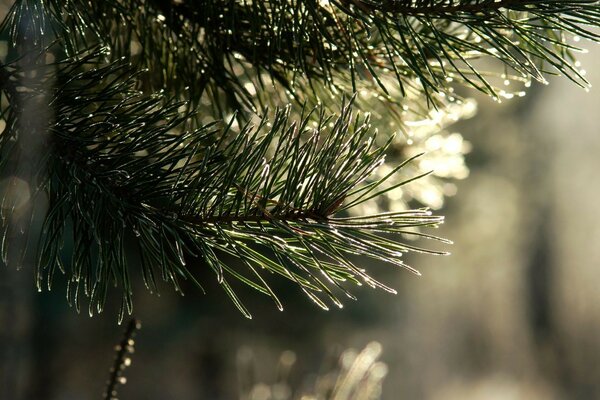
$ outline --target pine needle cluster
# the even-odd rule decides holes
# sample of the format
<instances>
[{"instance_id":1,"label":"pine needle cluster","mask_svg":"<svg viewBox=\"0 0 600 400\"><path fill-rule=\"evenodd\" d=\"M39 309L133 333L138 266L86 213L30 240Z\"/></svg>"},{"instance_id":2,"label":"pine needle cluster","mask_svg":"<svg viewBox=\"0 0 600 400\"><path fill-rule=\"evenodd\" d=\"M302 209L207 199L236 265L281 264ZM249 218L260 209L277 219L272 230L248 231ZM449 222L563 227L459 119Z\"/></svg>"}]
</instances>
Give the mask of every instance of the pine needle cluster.
<instances>
[{"instance_id":1,"label":"pine needle cluster","mask_svg":"<svg viewBox=\"0 0 600 400\"><path fill-rule=\"evenodd\" d=\"M413 139L398 142L393 136L411 137L416 120L431 119L432 112L445 115L466 104L456 90L462 86L474 88L496 99L518 96L535 80L545 82L548 74L562 74L585 88L588 84L575 57L580 39L599 40L600 4L597 0L200 0L105 0L15 0L0 24L0 119L1 251L4 263L20 265L34 258L38 289L51 288L57 270L66 276L68 299L79 311L82 297L86 297L90 314L101 312L113 286L122 294L121 318L133 310L133 280L140 276L149 290L157 291L161 280L181 291L180 280L191 280L203 291L197 269L209 269L243 315L251 316L231 282L241 282L271 298L280 310L284 305L269 283L276 275L293 282L320 307L341 306L340 296L353 298L347 287L353 283L393 291L363 269L355 256L365 256L418 273L403 260L410 251L438 252L419 248L407 237L441 240L427 231L443 221L425 208L365 213L366 205L431 172L413 166L420 153L409 151ZM394 161L381 173L388 152ZM505 89L512 81L518 87L513 93Z\"/></svg>"}]
</instances>

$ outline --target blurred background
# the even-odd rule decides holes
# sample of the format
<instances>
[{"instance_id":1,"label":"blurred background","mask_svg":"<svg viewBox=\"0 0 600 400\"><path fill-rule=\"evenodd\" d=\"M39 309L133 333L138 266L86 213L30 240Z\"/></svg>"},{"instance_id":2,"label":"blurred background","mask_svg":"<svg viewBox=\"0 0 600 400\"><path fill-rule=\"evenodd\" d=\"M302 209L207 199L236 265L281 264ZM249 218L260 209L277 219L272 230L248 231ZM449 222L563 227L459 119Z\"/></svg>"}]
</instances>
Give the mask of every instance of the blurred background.
<instances>
[{"instance_id":1,"label":"blurred background","mask_svg":"<svg viewBox=\"0 0 600 400\"><path fill-rule=\"evenodd\" d=\"M600 198L600 49L590 46L591 52L579 58L594 88L588 93L562 78L552 78L550 86L533 85L526 96L498 104L472 93L479 105L476 117L452 125L448 130L461 132L472 148L465 161L470 171L468 178L456 182L457 194L449 198L441 212L447 218L438 235L452 239L451 257L413 256L410 261L424 274L419 278L384 265L368 265L378 279L399 291L397 296L365 288L353 291L360 301L346 303L344 310L321 311L302 296L296 288L280 282L278 292L285 292L285 312L278 312L270 300L239 288L255 318L247 321L235 309L218 286L207 281L207 296L190 289L183 298L166 288L159 297L137 287L135 316L142 321L126 383L119 390L119 399L285 399L290 393L273 391L271 384L281 379L281 371L293 364L286 379L298 394L312 385L319 373L330 367L345 348L361 349L376 340L383 349L379 360L387 365L381 399L600 399L600 209L597 205ZM35 291L32 266L24 266L20 271L0 265L0 399L100 399L114 356L113 346L119 341L124 327L116 324L116 303L109 306L103 315L92 318L68 309L60 283L52 293Z\"/></svg>"}]
</instances>

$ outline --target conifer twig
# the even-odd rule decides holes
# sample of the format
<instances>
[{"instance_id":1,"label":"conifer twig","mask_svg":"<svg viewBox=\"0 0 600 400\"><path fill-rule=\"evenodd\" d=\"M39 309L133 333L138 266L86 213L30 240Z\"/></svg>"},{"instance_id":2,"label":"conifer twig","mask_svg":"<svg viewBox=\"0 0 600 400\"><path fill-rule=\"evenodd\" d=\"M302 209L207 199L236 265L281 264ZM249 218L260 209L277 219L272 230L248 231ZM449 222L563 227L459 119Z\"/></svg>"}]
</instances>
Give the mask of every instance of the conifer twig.
<instances>
[{"instance_id":1,"label":"conifer twig","mask_svg":"<svg viewBox=\"0 0 600 400\"><path fill-rule=\"evenodd\" d=\"M134 351L134 338L136 333L141 327L141 322L135 318L131 318L127 326L120 343L115 346L116 353L114 363L110 370L110 375L108 380L106 390L103 395L103 400L116 400L117 388L119 384L125 384L126 379L123 375L123 370L131 365L131 358L129 357Z\"/></svg>"}]
</instances>

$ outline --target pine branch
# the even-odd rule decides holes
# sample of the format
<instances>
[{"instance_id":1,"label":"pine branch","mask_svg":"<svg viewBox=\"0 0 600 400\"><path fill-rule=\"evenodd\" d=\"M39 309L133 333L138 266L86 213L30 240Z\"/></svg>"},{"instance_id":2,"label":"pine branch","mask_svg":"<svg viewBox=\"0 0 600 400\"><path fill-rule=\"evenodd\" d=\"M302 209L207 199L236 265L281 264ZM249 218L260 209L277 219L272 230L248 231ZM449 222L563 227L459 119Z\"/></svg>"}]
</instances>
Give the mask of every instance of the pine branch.
<instances>
[{"instance_id":1,"label":"pine branch","mask_svg":"<svg viewBox=\"0 0 600 400\"><path fill-rule=\"evenodd\" d=\"M571 34L597 41L599 35L583 27L587 25L596 26L600 24L600 10L598 1L508 1L492 2L454 1L450 2L428 1L411 4L387 1L361 1L357 17L372 23L386 36L383 40L390 42L389 46L398 50L399 54L416 73L424 87L436 92L448 76L475 87L497 98L500 92L472 60L484 56L496 58L514 71L515 75L505 72L503 79L525 80L531 78L545 82L544 73L560 72L583 86L588 84L575 66L572 52L581 50L568 43L565 34ZM406 50L407 45L417 50L413 56ZM394 35L400 33L401 41ZM392 22L397 26L390 29ZM369 12L364 15L366 6Z\"/></svg>"},{"instance_id":2,"label":"pine branch","mask_svg":"<svg viewBox=\"0 0 600 400\"><path fill-rule=\"evenodd\" d=\"M68 298L78 308L82 293L90 297L89 313L101 312L111 284L120 286L123 296L120 318L132 309L132 289L126 243L135 243L147 288L157 291L156 272L180 291L179 278L192 280L201 288L192 266L197 260L213 271L221 285L245 316L251 316L232 288L229 279L236 279L271 297L279 308L283 306L263 275L277 274L296 283L319 307L328 308L323 296L341 307L336 289L352 297L345 287L347 281L393 291L353 264L349 256L362 255L417 272L402 261L402 254L411 251L427 251L382 235L407 235L410 227L438 225L443 220L424 210L394 212L361 217L341 218L335 213L385 192L377 189L383 181L360 186L383 161L386 146L377 148L367 117L354 117L348 105L336 119L307 112L299 121L291 122L288 109L275 112L271 122L263 118L255 128L248 124L239 131L213 123L189 131L191 115L180 111L185 104L169 101L160 95L144 96L135 89L138 74L125 65L115 62L98 68L101 50L71 61L39 68L40 86L31 88L32 93L42 92L48 80L56 86L47 93L52 111L46 128L36 134L45 137L49 151L34 169L40 173L30 179L37 193L46 192L51 198L39 245L38 287L51 287L57 265L68 276ZM0 150L4 155L15 141L19 147L23 134L17 121L4 135ZM69 263L60 244L68 237L74 241ZM226 254L240 262L231 265L223 261ZM34 95L23 97L21 105L31 101ZM4 174L16 173L7 165ZM13 108L15 119L23 115Z\"/></svg>"},{"instance_id":3,"label":"pine branch","mask_svg":"<svg viewBox=\"0 0 600 400\"><path fill-rule=\"evenodd\" d=\"M328 308L328 301L341 307L340 292L352 298L347 284L365 284L392 292L351 261L358 254L417 272L403 262L402 255L410 251L426 251L402 240L407 235L438 239L413 227L434 227L443 221L426 210L397 211L352 217L345 213L427 174L384 183L405 167L404 163L378 179L373 177L393 139L377 137L367 115L354 115L348 102L326 101L360 90L359 105L368 109L373 104L361 92L366 91L391 110L401 107L426 116L432 104L440 109L460 100L453 92L455 83L472 86L492 96L513 96L495 85L492 73L478 64L479 59L492 58L505 65L501 79L527 82L558 72L585 86L572 53L579 50L565 38L571 34L595 41L600 37L585 25L600 26L599 1L430 1L406 2L353 0L248 2L232 1L169 2L157 0L87 2L83 0L17 0L0 26L0 33L10 38L7 55L0 65L1 115L7 124L0 136L0 173L9 179L27 182L34 200L45 194L49 202L41 233L34 232L35 206L22 222L14 216L18 198L4 192L2 202L3 234L0 246L3 259L25 259L29 249L8 246L7 233L26 233L27 244L39 235L37 285L51 287L57 269L67 275L69 300L79 310L81 296L89 297L89 314L100 312L113 285L122 292L121 317L132 310L131 260L137 258L147 288L158 291L158 277L180 290L179 279L190 279L201 289L196 268L209 268L238 309L250 316L229 281L239 281L271 297L279 309L283 307L265 275L277 275L291 281L319 306ZM409 122L402 112L392 111L401 126ZM296 105L267 111L282 100ZM64 242L72 242L72 252L62 248ZM136 248L133 257L125 248Z\"/></svg>"},{"instance_id":4,"label":"pine branch","mask_svg":"<svg viewBox=\"0 0 600 400\"><path fill-rule=\"evenodd\" d=\"M156 24L159 30L134 28L142 22L129 19L127 26L132 26L143 48L160 43L167 44L164 49L178 70L166 75L164 61L156 60L147 67L161 73L156 82L169 85L169 74L188 85L195 81L211 93L217 108L255 110L264 107L254 95L265 88L260 74L269 75L274 85L289 92L293 100L298 87L325 84L333 94L357 91L366 81L374 84L381 94L391 100L394 85L399 85L401 97L413 90L424 91L430 103L439 105L438 91L450 97L450 88L457 83L474 87L494 97L513 96L500 85L507 79L525 83L532 79L544 82L546 73L561 73L584 87L588 83L576 67L573 52L582 50L568 42L566 34L598 41L598 35L585 25L600 26L599 2L595 0L575 1L540 0L518 1L424 1L416 2L351 0L323 2L309 1L296 3L280 0L257 5L244 2L173 3L161 1L132 5L125 15L135 14L135 9L144 9L143 26ZM506 66L492 75L476 61L481 58L495 58ZM104 37L119 37L132 34L119 28ZM129 56L129 48L112 44L118 55ZM389 71L394 73L395 82L386 82ZM189 52L178 54L180 49L193 49L191 60ZM216 98L221 90L228 102ZM174 42L159 39L164 37L177 37ZM114 15L112 20L119 20L119 15ZM203 34L198 40L199 29Z\"/></svg>"},{"instance_id":5,"label":"pine branch","mask_svg":"<svg viewBox=\"0 0 600 400\"><path fill-rule=\"evenodd\" d=\"M449 1L429 0L416 2L353 0L312 1L273 0L266 2L227 1L173 2L160 0L108 1L88 3L82 0L63 2L51 0L38 22L24 23L23 1L16 2L6 24L26 25L25 29L12 31L14 43L24 31L34 43L49 42L47 31L55 32L69 52L74 53L81 44L109 46L113 60L124 58L150 71L142 81L144 88L153 91L164 89L196 105L205 104L212 114L224 117L237 110L242 117L274 106L273 96L256 95L276 86L277 97L289 100L316 104L327 98L362 90L377 90L382 98L396 103L413 92L424 92L428 104L443 108L444 99L457 96L452 93L455 84L471 86L496 98L511 97L522 90L509 91L502 85L506 80L529 84L531 78L545 83L547 74L561 73L582 86L589 85L577 67L574 54L582 49L569 42L568 36L573 35L594 41L599 39L597 32L587 28L600 26L600 3L596 0L507 0L495 1L455 0ZM491 69L478 61L486 58L499 60L505 66Z\"/></svg>"}]
</instances>

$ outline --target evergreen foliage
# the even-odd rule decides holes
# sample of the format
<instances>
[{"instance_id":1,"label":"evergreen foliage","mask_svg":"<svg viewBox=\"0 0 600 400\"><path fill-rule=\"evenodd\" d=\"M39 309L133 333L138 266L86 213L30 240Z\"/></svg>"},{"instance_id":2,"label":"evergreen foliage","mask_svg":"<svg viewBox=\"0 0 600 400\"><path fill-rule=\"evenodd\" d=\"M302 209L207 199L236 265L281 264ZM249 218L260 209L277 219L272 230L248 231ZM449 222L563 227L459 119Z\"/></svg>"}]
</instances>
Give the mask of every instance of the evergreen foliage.
<instances>
[{"instance_id":1,"label":"evergreen foliage","mask_svg":"<svg viewBox=\"0 0 600 400\"><path fill-rule=\"evenodd\" d=\"M280 310L283 305L268 283L272 274L295 282L306 295L325 310L331 302L341 307L339 292L351 297L348 282L394 291L371 277L354 259L359 254L417 272L403 262L402 255L410 251L439 252L418 248L407 236L443 240L427 232L443 221L425 208L370 212L364 206L431 172L414 167L409 177L405 172L420 154L407 155L408 140L399 149L393 131L403 138L411 135L411 118L428 118L433 110L447 114L464 100L454 92L458 86L472 87L497 99L514 97L534 79L545 83L547 74L562 74L582 86L588 86L575 58L579 39L599 40L600 2L596 0L266 0L164 0L100 1L16 0L0 25L0 39L7 46L0 59L0 117L5 126L0 135L0 179L2 183L2 255L4 263L20 265L35 251L38 289L50 288L57 268L67 276L69 302L79 310L81 296L89 297L89 313L101 312L111 287L118 286L122 294L121 318L132 310L132 271L139 271L148 289L157 291L159 278L180 289L180 279L192 280L201 288L196 268L210 268L223 288L244 315L251 315L232 287L235 279L271 297ZM392 156L385 173L376 175L388 151ZM510 81L520 86L512 93L505 89Z\"/></svg>"},{"instance_id":2,"label":"evergreen foliage","mask_svg":"<svg viewBox=\"0 0 600 400\"><path fill-rule=\"evenodd\" d=\"M257 382L255 369L257 362L250 349L241 349L238 354L238 364L240 387L240 400L271 400L318 399L353 400L371 400L380 399L382 394L382 383L388 372L388 366L379 359L382 352L382 346L377 342L370 342L363 350L347 349L339 354L339 358L334 364L331 359L324 361L318 371L313 373L301 380L302 385L294 384L292 378L296 378L295 364L296 356L293 352L287 351L282 353L277 364L276 373L277 380L273 383ZM330 353L329 358L334 355Z\"/></svg>"}]
</instances>

